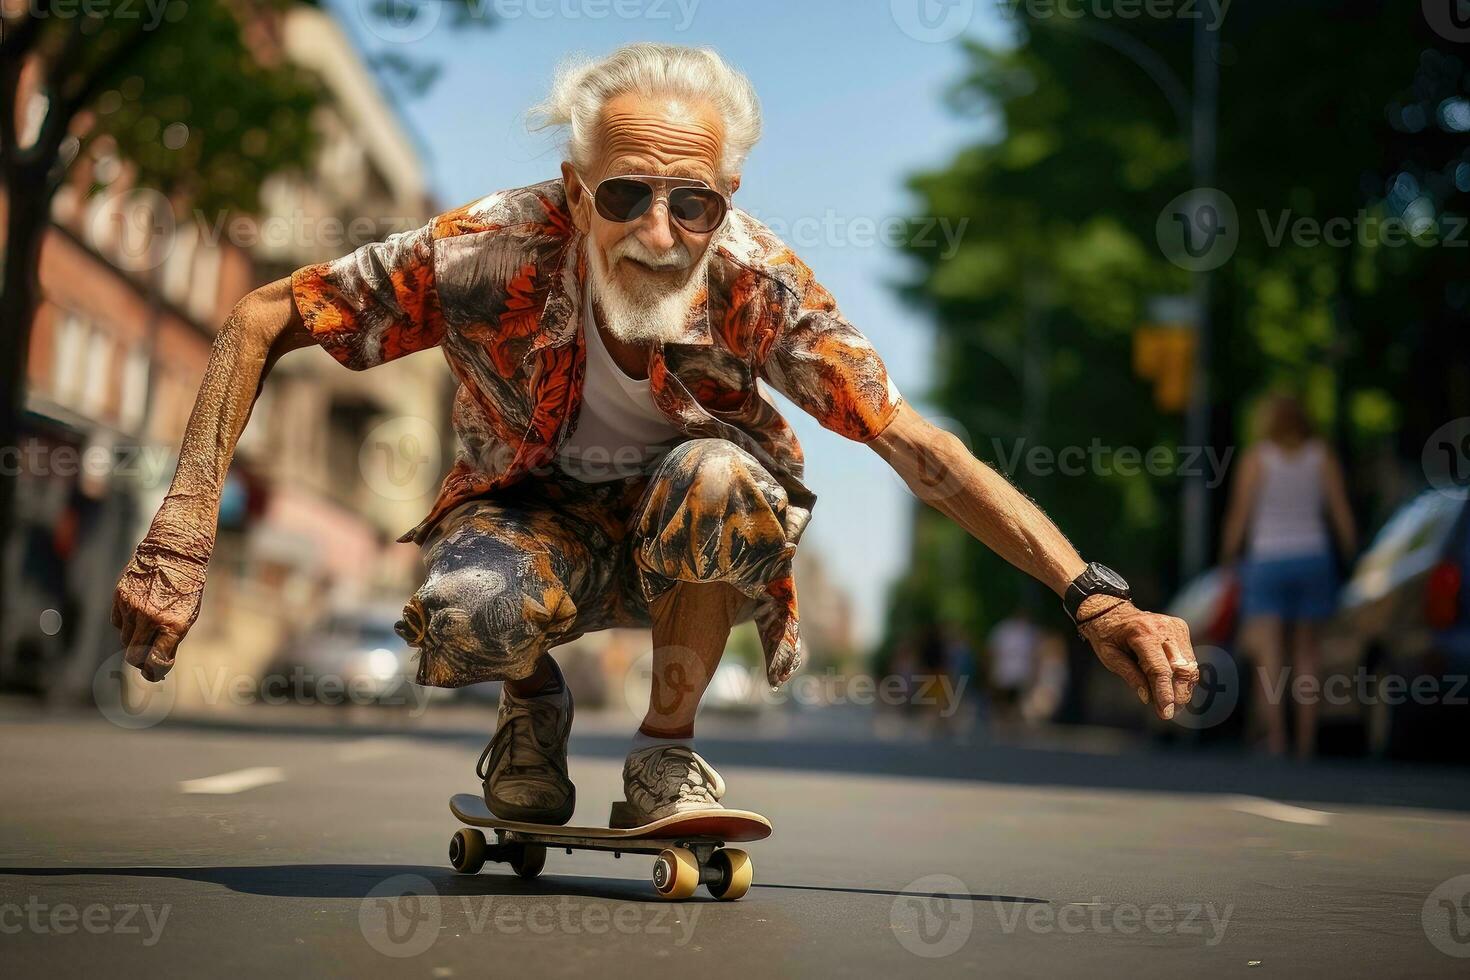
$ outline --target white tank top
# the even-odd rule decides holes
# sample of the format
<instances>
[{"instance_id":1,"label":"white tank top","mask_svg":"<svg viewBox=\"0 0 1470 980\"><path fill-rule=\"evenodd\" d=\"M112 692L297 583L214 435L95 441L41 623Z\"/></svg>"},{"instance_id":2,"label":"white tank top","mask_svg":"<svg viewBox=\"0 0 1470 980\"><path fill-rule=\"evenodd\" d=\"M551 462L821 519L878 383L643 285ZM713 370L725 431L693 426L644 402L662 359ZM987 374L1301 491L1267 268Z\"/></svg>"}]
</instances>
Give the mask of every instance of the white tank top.
<instances>
[{"instance_id":1,"label":"white tank top","mask_svg":"<svg viewBox=\"0 0 1470 980\"><path fill-rule=\"evenodd\" d=\"M1330 540L1324 516L1325 497L1323 487L1325 448L1319 440L1310 440L1289 454L1273 442L1262 442L1258 451L1262 466L1261 478L1253 509L1250 538L1250 557L1269 559L1322 554L1330 552Z\"/></svg>"},{"instance_id":2,"label":"white tank top","mask_svg":"<svg viewBox=\"0 0 1470 980\"><path fill-rule=\"evenodd\" d=\"M630 378L617 364L603 342L593 318L591 301L586 301L583 325L586 349L586 364L581 405L575 429L559 453L559 468L584 483L597 483L639 475L654 458L682 437L680 432L653 403L649 381Z\"/></svg>"}]
</instances>

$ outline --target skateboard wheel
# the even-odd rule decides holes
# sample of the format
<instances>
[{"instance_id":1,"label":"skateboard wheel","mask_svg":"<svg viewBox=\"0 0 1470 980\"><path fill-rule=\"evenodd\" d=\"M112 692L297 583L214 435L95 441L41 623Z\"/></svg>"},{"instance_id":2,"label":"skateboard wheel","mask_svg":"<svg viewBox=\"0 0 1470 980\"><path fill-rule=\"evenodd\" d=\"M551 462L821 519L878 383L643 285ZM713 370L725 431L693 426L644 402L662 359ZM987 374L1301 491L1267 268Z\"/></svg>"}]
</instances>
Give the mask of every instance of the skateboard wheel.
<instances>
[{"instance_id":1,"label":"skateboard wheel","mask_svg":"<svg viewBox=\"0 0 1470 980\"><path fill-rule=\"evenodd\" d=\"M486 838L480 830L466 828L458 831L451 839L449 847L449 859L454 870L463 874L474 874L479 872L485 863L487 846Z\"/></svg>"},{"instance_id":2,"label":"skateboard wheel","mask_svg":"<svg viewBox=\"0 0 1470 980\"><path fill-rule=\"evenodd\" d=\"M700 882L699 864L695 854L686 847L666 848L660 853L653 868L652 880L661 898L672 900L681 900L692 896Z\"/></svg>"},{"instance_id":3,"label":"skateboard wheel","mask_svg":"<svg viewBox=\"0 0 1470 980\"><path fill-rule=\"evenodd\" d=\"M546 859L546 847L539 845L522 845L511 858L511 867L519 877L529 880L538 877L544 868Z\"/></svg>"},{"instance_id":4,"label":"skateboard wheel","mask_svg":"<svg viewBox=\"0 0 1470 980\"><path fill-rule=\"evenodd\" d=\"M719 875L707 884L710 894L722 901L734 901L740 899L748 892L753 880L753 865L746 851L735 848L721 848L712 854L709 864Z\"/></svg>"}]
</instances>

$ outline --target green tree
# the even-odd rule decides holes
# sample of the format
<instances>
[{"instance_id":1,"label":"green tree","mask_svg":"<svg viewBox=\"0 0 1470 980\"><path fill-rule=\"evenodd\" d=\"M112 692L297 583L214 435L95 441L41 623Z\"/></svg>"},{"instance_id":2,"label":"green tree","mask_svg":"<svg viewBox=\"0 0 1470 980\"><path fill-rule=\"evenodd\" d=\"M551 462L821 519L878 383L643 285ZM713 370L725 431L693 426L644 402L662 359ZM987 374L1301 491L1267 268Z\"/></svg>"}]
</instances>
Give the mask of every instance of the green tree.
<instances>
[{"instance_id":1,"label":"green tree","mask_svg":"<svg viewBox=\"0 0 1470 980\"><path fill-rule=\"evenodd\" d=\"M935 319L939 338L932 398L973 437L976 450L1046 508L1086 553L1127 571L1144 600L1159 602L1177 585L1180 485L1175 465L1154 473L1119 447L1170 452L1183 438L1182 418L1156 408L1151 385L1133 371L1133 340L1155 297L1189 293L1192 276L1166 255L1155 229L1169 202L1191 189L1190 94L1193 22L1178 18L1026 17L1019 7L1013 43L999 47L966 44L969 68L949 97L986 135L940 169L913 177L921 214L970 223L958 253L945 261L931 249L913 248L918 271L904 292ZM1236 206L1238 241L1230 258L1212 273L1212 448L1219 455L1239 445L1245 401L1266 385L1285 380L1303 389L1316 415L1351 447L1367 450L1398 436L1410 458L1451 406L1436 393L1427 409L1416 386L1428 379L1464 377L1467 358L1463 322L1470 296L1464 252L1431 245L1455 234L1470 188L1470 159L1454 98L1464 96L1465 66L1417 10L1380 2L1271 4L1238 0L1221 26L1217 186ZM915 570L892 597L895 623L937 582L963 581L962 616L974 630L991 624L1020 599L1021 578L978 544L942 531L932 512L919 513ZM1353 241L1340 247L1275 234L1303 217L1312 227L1359 215L1408 221L1414 244L1393 248ZM1080 466L1064 472L1056 455L1067 446L1083 450ZM1470 386L1460 386L1459 414L1465 414Z\"/></svg>"}]
</instances>

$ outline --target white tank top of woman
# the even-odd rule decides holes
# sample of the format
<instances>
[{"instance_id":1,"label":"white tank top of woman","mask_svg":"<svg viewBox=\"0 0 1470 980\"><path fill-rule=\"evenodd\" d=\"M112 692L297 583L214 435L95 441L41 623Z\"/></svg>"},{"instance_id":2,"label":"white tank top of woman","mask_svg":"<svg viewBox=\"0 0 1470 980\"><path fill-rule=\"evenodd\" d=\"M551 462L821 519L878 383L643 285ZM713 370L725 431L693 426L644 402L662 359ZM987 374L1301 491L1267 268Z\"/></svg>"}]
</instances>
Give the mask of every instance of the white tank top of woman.
<instances>
[{"instance_id":1,"label":"white tank top of woman","mask_svg":"<svg viewBox=\"0 0 1470 980\"><path fill-rule=\"evenodd\" d=\"M1306 442L1291 452L1272 442L1262 442L1258 451L1261 467L1260 485L1254 502L1250 539L1250 556L1258 560L1310 556L1330 552L1330 541L1324 515L1323 471L1325 460L1325 447L1316 439Z\"/></svg>"}]
</instances>

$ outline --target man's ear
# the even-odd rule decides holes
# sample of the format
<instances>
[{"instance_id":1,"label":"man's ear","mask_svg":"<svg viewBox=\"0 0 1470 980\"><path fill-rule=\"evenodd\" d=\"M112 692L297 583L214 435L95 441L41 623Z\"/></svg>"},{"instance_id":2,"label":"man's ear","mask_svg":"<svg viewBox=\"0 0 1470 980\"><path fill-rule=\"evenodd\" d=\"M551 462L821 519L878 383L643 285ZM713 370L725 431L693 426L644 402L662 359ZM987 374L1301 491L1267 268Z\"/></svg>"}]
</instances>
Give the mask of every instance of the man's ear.
<instances>
[{"instance_id":1,"label":"man's ear","mask_svg":"<svg viewBox=\"0 0 1470 980\"><path fill-rule=\"evenodd\" d=\"M737 192L741 184L741 175L736 173L730 180L730 187L729 194L732 195Z\"/></svg>"},{"instance_id":2,"label":"man's ear","mask_svg":"<svg viewBox=\"0 0 1470 980\"><path fill-rule=\"evenodd\" d=\"M568 209L575 225L580 232L586 234L589 230L585 217L586 209L584 205L590 203L585 200L587 196L572 164L564 161L561 166Z\"/></svg>"}]
</instances>

